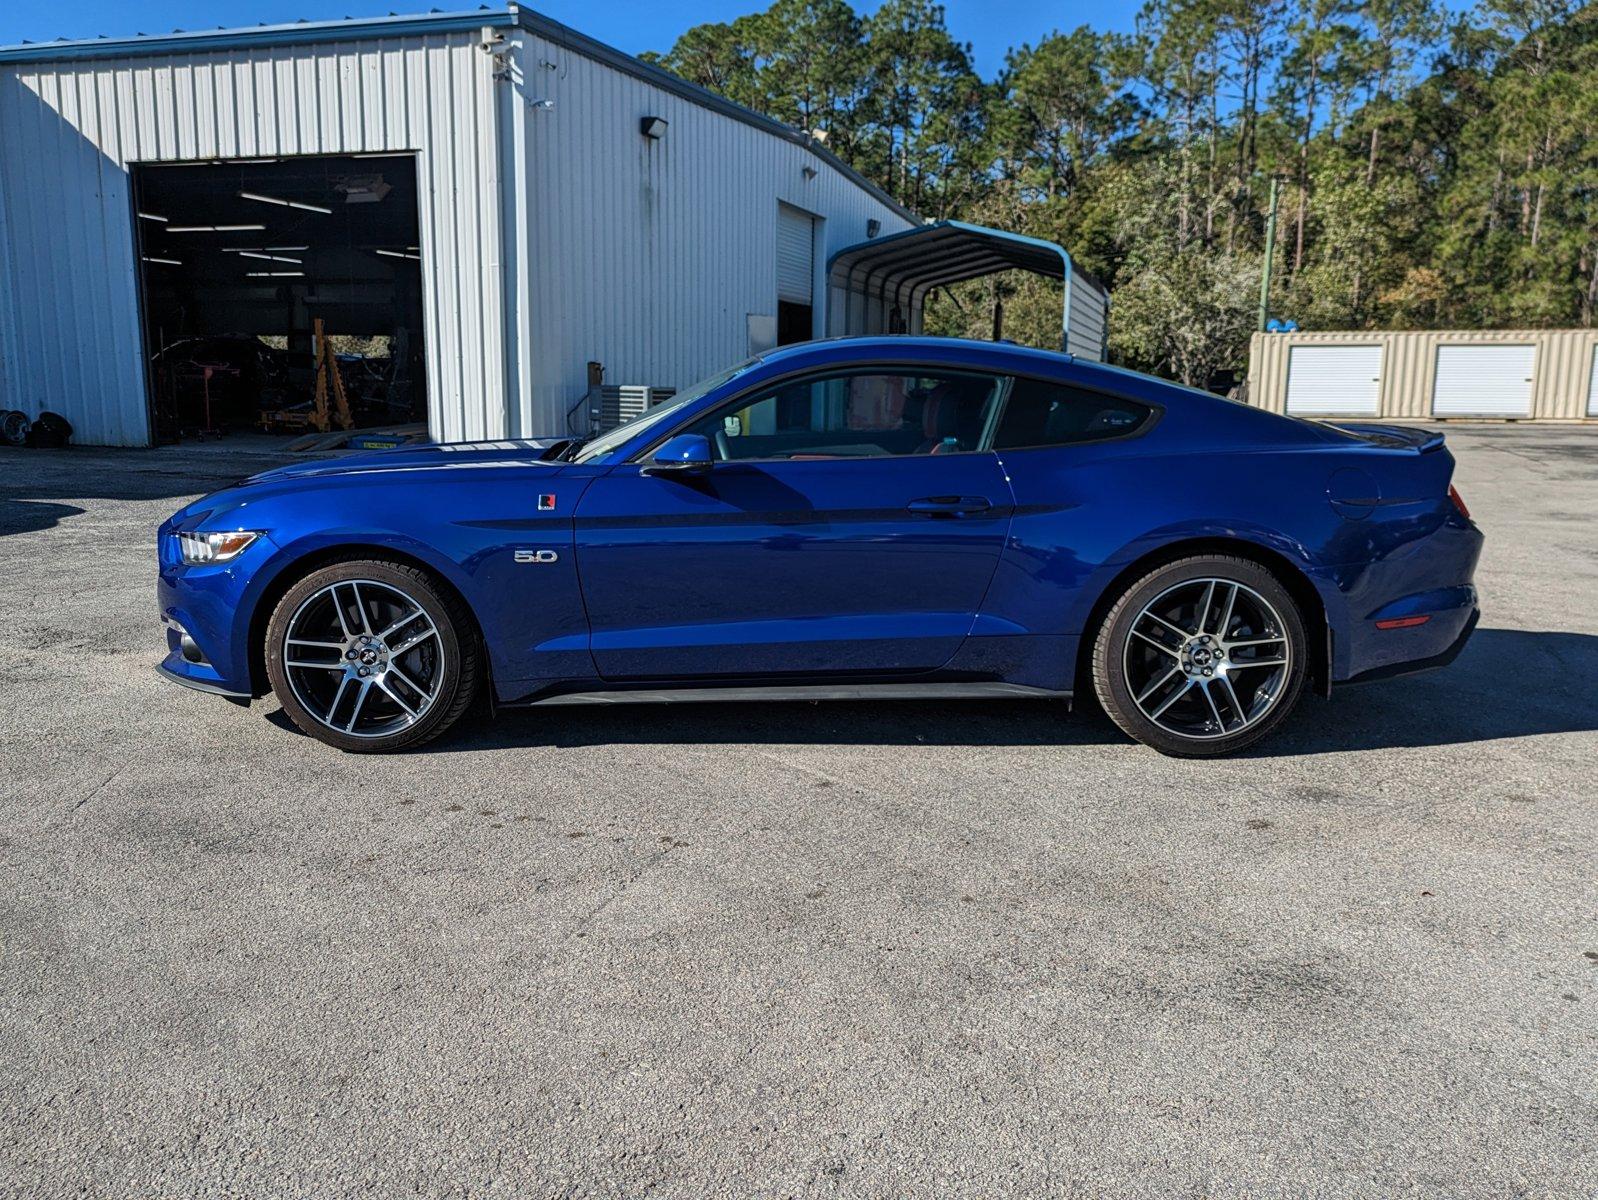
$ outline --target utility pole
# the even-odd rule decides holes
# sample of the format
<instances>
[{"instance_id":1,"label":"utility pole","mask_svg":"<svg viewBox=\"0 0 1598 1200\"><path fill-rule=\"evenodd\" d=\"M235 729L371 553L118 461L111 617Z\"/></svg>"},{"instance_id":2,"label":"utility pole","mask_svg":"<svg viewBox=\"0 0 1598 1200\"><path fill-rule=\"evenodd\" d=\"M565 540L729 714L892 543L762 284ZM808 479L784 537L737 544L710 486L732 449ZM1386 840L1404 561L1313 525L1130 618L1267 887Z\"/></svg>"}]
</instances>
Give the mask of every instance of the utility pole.
<instances>
[{"instance_id":1,"label":"utility pole","mask_svg":"<svg viewBox=\"0 0 1598 1200\"><path fill-rule=\"evenodd\" d=\"M1268 221L1267 225L1258 314L1258 328L1261 332L1265 331L1269 315L1270 291L1277 226L1278 195L1280 178L1273 175L1271 180Z\"/></svg>"}]
</instances>

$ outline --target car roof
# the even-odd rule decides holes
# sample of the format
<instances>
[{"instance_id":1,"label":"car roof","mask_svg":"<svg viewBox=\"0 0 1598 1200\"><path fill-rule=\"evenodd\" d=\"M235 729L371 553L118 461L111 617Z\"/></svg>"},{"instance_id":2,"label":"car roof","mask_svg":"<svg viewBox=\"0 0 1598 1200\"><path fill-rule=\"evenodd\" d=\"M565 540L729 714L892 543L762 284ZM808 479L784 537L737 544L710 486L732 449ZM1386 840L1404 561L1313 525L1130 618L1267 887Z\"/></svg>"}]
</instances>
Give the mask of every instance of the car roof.
<instances>
[{"instance_id":1,"label":"car roof","mask_svg":"<svg viewBox=\"0 0 1598 1200\"><path fill-rule=\"evenodd\" d=\"M957 356L984 363L1032 361L1039 365L1057 366L1079 360L1067 353L1037 349L1012 343L970 339L913 335L869 335L820 339L772 349L757 356L764 363L782 363L814 357L819 361L832 361L847 357L875 357L946 362Z\"/></svg>"},{"instance_id":2,"label":"car roof","mask_svg":"<svg viewBox=\"0 0 1598 1200\"><path fill-rule=\"evenodd\" d=\"M1013 343L970 339L904 335L875 335L820 339L766 351L751 361L762 376L791 370L878 361L888 363L920 363L1029 374L1099 386L1137 398L1163 404L1186 397L1202 405L1231 403L1220 397L1159 377L1075 356L1068 353L1033 348Z\"/></svg>"}]
</instances>

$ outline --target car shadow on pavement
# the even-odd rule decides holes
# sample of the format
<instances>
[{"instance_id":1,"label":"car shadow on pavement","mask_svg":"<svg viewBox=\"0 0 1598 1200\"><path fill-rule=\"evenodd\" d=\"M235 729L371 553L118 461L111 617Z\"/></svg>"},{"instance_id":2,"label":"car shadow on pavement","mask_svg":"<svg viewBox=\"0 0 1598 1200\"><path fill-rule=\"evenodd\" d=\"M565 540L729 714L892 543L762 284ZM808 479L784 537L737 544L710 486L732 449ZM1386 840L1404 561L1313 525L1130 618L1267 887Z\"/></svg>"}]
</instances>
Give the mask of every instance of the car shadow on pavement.
<instances>
[{"instance_id":1,"label":"car shadow on pavement","mask_svg":"<svg viewBox=\"0 0 1598 1200\"><path fill-rule=\"evenodd\" d=\"M895 701L869 702L755 702L513 708L500 710L497 719L473 717L420 752L456 752L536 746L783 744L1088 747L1132 744L1090 703L1069 714L1059 703L1032 701ZM1598 679L1598 635L1481 628L1453 665L1427 674L1335 689L1329 700L1307 695L1285 727L1247 754L1252 757L1282 757L1389 748L1437 746L1598 729L1593 679ZM281 728L294 729L280 710L268 717Z\"/></svg>"},{"instance_id":2,"label":"car shadow on pavement","mask_svg":"<svg viewBox=\"0 0 1598 1200\"><path fill-rule=\"evenodd\" d=\"M86 510L79 506L38 500L24 500L9 498L0 491L0 536L51 529L65 519L83 514Z\"/></svg>"},{"instance_id":3,"label":"car shadow on pavement","mask_svg":"<svg viewBox=\"0 0 1598 1200\"><path fill-rule=\"evenodd\" d=\"M501 708L491 720L481 705L453 730L421 748L419 753L493 750L543 746L578 747L609 745L743 745L758 744L992 746L1113 744L1127 740L1100 714L1071 714L1061 702L1029 701L771 701L656 703ZM266 717L279 728L300 733L279 708Z\"/></svg>"},{"instance_id":4,"label":"car shadow on pavement","mask_svg":"<svg viewBox=\"0 0 1598 1200\"><path fill-rule=\"evenodd\" d=\"M1448 667L1418 675L1335 689L1329 701L1308 697L1285 727L1252 752L1253 756L1274 757L1365 749L1437 746L1598 729L1598 635L1569 632L1479 628L1457 660Z\"/></svg>"}]
</instances>

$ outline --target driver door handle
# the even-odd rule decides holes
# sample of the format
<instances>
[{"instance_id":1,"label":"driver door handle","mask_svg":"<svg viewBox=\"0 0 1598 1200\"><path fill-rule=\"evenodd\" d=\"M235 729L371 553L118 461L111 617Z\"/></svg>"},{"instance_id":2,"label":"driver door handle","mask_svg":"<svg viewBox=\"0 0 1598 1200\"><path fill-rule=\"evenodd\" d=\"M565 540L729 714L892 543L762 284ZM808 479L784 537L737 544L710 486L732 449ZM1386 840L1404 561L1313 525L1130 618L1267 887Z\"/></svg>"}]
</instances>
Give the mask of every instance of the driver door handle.
<instances>
[{"instance_id":1,"label":"driver door handle","mask_svg":"<svg viewBox=\"0 0 1598 1200\"><path fill-rule=\"evenodd\" d=\"M978 496L933 496L910 501L907 507L909 512L930 517L971 515L989 510L992 506L987 498Z\"/></svg>"}]
</instances>

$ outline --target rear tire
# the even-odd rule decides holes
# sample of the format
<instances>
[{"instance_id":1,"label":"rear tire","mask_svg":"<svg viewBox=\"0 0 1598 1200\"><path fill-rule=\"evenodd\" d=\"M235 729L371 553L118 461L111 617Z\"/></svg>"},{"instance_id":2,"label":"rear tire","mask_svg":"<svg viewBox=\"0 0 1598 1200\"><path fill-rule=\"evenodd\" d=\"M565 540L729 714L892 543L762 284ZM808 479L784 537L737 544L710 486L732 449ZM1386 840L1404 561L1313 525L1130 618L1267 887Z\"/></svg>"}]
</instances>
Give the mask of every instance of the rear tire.
<instances>
[{"instance_id":1,"label":"rear tire","mask_svg":"<svg viewBox=\"0 0 1598 1200\"><path fill-rule=\"evenodd\" d=\"M1125 733L1164 754L1179 757L1212 757L1235 753L1270 735L1289 715L1300 697L1307 677L1308 655L1303 617L1289 593L1269 570L1248 559L1209 555L1186 558L1155 569L1130 585L1118 598L1098 630L1093 653L1093 689L1104 710Z\"/></svg>"},{"instance_id":2,"label":"rear tire","mask_svg":"<svg viewBox=\"0 0 1598 1200\"><path fill-rule=\"evenodd\" d=\"M406 563L377 559L336 562L311 572L288 589L271 614L266 632L265 662L272 689L290 719L305 733L339 749L361 753L387 752L419 746L452 726L472 703L483 676L483 652L473 619L463 603L426 571Z\"/></svg>"}]
</instances>

